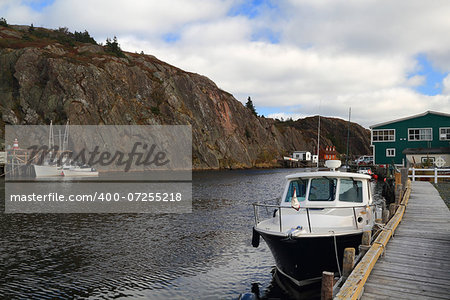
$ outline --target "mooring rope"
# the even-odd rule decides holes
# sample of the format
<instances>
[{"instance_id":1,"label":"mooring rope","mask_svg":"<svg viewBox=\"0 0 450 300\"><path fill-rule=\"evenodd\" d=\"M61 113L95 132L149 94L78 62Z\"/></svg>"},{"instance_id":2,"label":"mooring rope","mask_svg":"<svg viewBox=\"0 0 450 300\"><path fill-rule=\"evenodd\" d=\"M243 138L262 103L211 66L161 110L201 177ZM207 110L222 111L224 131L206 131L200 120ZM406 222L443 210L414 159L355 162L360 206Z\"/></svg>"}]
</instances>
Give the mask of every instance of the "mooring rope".
<instances>
[{"instance_id":1,"label":"mooring rope","mask_svg":"<svg viewBox=\"0 0 450 300\"><path fill-rule=\"evenodd\" d=\"M334 231L330 231L333 233L334 242L335 252L336 261L338 269L338 271L341 278L342 276L342 274L338 258L337 244L336 239L335 233Z\"/></svg>"}]
</instances>

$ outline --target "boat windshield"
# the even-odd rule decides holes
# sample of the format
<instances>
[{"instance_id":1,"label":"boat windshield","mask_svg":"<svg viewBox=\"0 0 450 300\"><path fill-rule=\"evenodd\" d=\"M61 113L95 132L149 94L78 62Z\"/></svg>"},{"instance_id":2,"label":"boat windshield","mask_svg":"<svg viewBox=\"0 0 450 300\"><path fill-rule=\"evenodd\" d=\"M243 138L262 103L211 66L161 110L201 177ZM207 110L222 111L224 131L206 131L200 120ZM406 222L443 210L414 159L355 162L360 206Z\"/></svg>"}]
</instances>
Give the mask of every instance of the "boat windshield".
<instances>
[{"instance_id":1,"label":"boat windshield","mask_svg":"<svg viewBox=\"0 0 450 300\"><path fill-rule=\"evenodd\" d=\"M297 179L290 182L288 191L286 197L285 202L290 202L292 198L295 187L297 198L297 200L300 202L305 200L306 195L306 191L308 180Z\"/></svg>"},{"instance_id":2,"label":"boat windshield","mask_svg":"<svg viewBox=\"0 0 450 300\"><path fill-rule=\"evenodd\" d=\"M329 178L323 177L321 178L315 178L311 180L310 189L308 200L311 201L335 201L336 183L337 182L336 178Z\"/></svg>"},{"instance_id":3,"label":"boat windshield","mask_svg":"<svg viewBox=\"0 0 450 300\"><path fill-rule=\"evenodd\" d=\"M362 195L362 183L361 181L357 181L350 179L341 179L340 181L339 194L339 201L352 202L362 203L363 202Z\"/></svg>"}]
</instances>

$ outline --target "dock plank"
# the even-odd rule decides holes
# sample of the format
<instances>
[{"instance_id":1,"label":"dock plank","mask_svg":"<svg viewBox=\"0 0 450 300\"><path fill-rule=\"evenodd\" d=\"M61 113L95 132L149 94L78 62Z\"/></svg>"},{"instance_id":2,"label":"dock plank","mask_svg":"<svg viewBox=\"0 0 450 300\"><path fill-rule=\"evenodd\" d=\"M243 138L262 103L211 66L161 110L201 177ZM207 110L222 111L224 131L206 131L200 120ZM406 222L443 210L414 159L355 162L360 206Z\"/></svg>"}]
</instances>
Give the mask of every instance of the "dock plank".
<instances>
[{"instance_id":1,"label":"dock plank","mask_svg":"<svg viewBox=\"0 0 450 300\"><path fill-rule=\"evenodd\" d=\"M404 279L420 282L428 282L430 281L429 277L425 278L421 275L419 275L408 273L396 272L395 274L395 278ZM376 275L385 276L383 277L388 277L392 276L392 270L385 268L383 269L373 270L371 274ZM450 279L447 279L433 278L432 282L435 284L443 286L450 286Z\"/></svg>"},{"instance_id":2,"label":"dock plank","mask_svg":"<svg viewBox=\"0 0 450 300\"><path fill-rule=\"evenodd\" d=\"M412 190L404 216L393 237L387 245L384 256L377 262L364 286L364 293L362 299L450 299L450 240L450 211L434 187L429 182L412 182Z\"/></svg>"}]
</instances>

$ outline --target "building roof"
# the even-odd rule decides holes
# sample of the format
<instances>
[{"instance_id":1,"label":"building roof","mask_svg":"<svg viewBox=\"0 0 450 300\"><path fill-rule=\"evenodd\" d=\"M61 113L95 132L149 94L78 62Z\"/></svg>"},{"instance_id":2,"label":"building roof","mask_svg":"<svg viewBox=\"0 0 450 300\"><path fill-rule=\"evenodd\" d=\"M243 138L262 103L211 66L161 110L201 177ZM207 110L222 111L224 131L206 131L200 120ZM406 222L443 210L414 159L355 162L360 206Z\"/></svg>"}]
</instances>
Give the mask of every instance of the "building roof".
<instances>
[{"instance_id":1,"label":"building roof","mask_svg":"<svg viewBox=\"0 0 450 300\"><path fill-rule=\"evenodd\" d=\"M446 113L439 112L433 111L426 111L426 112L419 114L406 117L394 120L381 123L373 125L369 127L370 129L381 126L387 125L389 124L407 120L410 119L411 119L424 116L428 114L432 114L439 115L443 116L450 117L450 114Z\"/></svg>"},{"instance_id":2,"label":"building roof","mask_svg":"<svg viewBox=\"0 0 450 300\"><path fill-rule=\"evenodd\" d=\"M402 151L403 154L450 154L450 147L442 147L438 148L407 148Z\"/></svg>"}]
</instances>

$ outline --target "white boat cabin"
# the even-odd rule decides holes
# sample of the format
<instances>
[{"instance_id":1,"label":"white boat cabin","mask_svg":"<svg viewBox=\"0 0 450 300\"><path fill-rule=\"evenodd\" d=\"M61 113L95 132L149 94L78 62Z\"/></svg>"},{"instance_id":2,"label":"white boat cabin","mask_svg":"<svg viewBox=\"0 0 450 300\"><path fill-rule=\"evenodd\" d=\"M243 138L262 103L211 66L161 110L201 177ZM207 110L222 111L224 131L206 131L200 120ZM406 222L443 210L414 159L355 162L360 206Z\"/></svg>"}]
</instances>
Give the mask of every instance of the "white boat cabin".
<instances>
[{"instance_id":1,"label":"white boat cabin","mask_svg":"<svg viewBox=\"0 0 450 300\"><path fill-rule=\"evenodd\" d=\"M280 206L291 206L294 189L296 190L296 195L301 207L314 207L321 206L325 207L340 206L367 205L372 204L372 196L370 184L370 176L363 174L329 171L331 172L323 172L297 173L286 177L288 181L284 190Z\"/></svg>"},{"instance_id":2,"label":"white boat cabin","mask_svg":"<svg viewBox=\"0 0 450 300\"><path fill-rule=\"evenodd\" d=\"M287 181L279 206L273 214L272 218L259 222L256 227L260 231L276 235L291 236L317 236L333 234L338 235L361 232L372 228L375 217L374 212L373 199L370 182L370 176L364 174L330 171L297 173L286 177Z\"/></svg>"}]
</instances>

